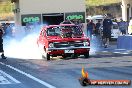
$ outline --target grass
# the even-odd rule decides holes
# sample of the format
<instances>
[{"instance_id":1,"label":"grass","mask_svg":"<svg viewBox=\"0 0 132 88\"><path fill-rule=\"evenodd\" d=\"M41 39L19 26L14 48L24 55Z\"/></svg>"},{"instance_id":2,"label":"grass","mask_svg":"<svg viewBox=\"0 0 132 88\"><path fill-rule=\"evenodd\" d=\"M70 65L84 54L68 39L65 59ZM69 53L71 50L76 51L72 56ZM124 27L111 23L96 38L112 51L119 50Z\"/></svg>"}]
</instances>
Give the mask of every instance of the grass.
<instances>
[{"instance_id":1,"label":"grass","mask_svg":"<svg viewBox=\"0 0 132 88\"><path fill-rule=\"evenodd\" d=\"M13 7L14 7L12 3L8 0L9 1L4 2L0 2L0 20L9 19L11 19L13 16L13 11L12 13Z\"/></svg>"},{"instance_id":2,"label":"grass","mask_svg":"<svg viewBox=\"0 0 132 88\"><path fill-rule=\"evenodd\" d=\"M84 0L86 1L86 5L89 6L93 6L106 5L117 3L121 2L121 0Z\"/></svg>"},{"instance_id":3,"label":"grass","mask_svg":"<svg viewBox=\"0 0 132 88\"><path fill-rule=\"evenodd\" d=\"M5 2L1 2L0 5L0 13L5 13L12 12L13 6L13 4L9 1Z\"/></svg>"}]
</instances>

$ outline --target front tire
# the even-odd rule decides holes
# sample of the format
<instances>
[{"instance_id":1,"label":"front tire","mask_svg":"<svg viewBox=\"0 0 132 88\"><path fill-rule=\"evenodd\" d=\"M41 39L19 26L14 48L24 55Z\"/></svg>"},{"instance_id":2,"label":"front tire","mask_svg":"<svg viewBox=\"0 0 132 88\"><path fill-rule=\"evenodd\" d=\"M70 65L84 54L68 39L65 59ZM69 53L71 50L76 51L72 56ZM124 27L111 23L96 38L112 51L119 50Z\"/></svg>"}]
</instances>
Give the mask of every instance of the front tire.
<instances>
[{"instance_id":1,"label":"front tire","mask_svg":"<svg viewBox=\"0 0 132 88\"><path fill-rule=\"evenodd\" d=\"M49 55L46 51L46 49L44 45L42 52L41 50L42 54L42 58L48 61L50 60L50 53Z\"/></svg>"},{"instance_id":2,"label":"front tire","mask_svg":"<svg viewBox=\"0 0 132 88\"><path fill-rule=\"evenodd\" d=\"M48 62L50 59L50 54L44 54L46 55L42 55L42 58L46 59Z\"/></svg>"},{"instance_id":3,"label":"front tire","mask_svg":"<svg viewBox=\"0 0 132 88\"><path fill-rule=\"evenodd\" d=\"M46 59L48 62L50 59L50 55L48 53Z\"/></svg>"},{"instance_id":4,"label":"front tire","mask_svg":"<svg viewBox=\"0 0 132 88\"><path fill-rule=\"evenodd\" d=\"M78 55L77 54L73 54L72 57L74 59L78 58Z\"/></svg>"},{"instance_id":5,"label":"front tire","mask_svg":"<svg viewBox=\"0 0 132 88\"><path fill-rule=\"evenodd\" d=\"M88 52L84 54L85 59L86 58L89 58L89 52Z\"/></svg>"}]
</instances>

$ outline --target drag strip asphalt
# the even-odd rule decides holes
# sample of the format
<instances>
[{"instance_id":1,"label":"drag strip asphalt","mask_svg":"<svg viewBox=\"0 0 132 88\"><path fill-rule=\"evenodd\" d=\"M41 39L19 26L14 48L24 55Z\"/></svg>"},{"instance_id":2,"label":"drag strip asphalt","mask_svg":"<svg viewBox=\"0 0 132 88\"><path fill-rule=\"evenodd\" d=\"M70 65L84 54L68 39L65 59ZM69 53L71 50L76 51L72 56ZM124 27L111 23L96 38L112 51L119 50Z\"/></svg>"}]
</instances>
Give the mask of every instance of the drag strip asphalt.
<instances>
[{"instance_id":1,"label":"drag strip asphalt","mask_svg":"<svg viewBox=\"0 0 132 88\"><path fill-rule=\"evenodd\" d=\"M0 69L13 77L21 83L18 83L10 85L0 85L0 88L47 88L47 87L29 77L25 76L27 75L34 76L33 78L35 77L38 79L47 83L53 87L59 88L85 88L83 87L81 86L78 79L82 76L81 73L82 66L84 66L85 71L87 71L90 79L97 79L101 80L104 79L108 80L112 79L119 80L117 79L126 80L132 80L132 63L131 54L130 56L118 57L110 57L100 58L90 57L89 59L85 59L77 58L79 59L60 60L54 60L50 61L38 60L39 59L34 60L30 59L31 60L26 60L9 58L6 60L1 60ZM90 86L84 87L87 88L132 88L132 85L127 85L129 86ZM4 87L7 86L9 87Z\"/></svg>"},{"instance_id":2,"label":"drag strip asphalt","mask_svg":"<svg viewBox=\"0 0 132 88\"><path fill-rule=\"evenodd\" d=\"M21 82L29 86L25 86L25 85L23 86L23 84L20 84L21 87L19 87L19 88L37 88L37 86L39 86L39 88L57 88L55 86L53 86L44 81L43 81L27 73L25 73L25 72L13 67L13 66L10 65L7 65L5 63L0 62L0 66L3 71L1 71L4 74L8 75L8 77L10 77L11 79L14 80L16 83L21 83L13 78L14 78L9 75L8 74L10 74L12 75L21 81ZM18 87L13 87L13 88L18 88ZM8 74L4 73L7 72ZM2 88L1 86L0 88ZM4 72L4 71L6 71ZM18 84L17 85L18 86ZM36 87L35 86L36 86ZM8 87L7 87L8 88Z\"/></svg>"}]
</instances>

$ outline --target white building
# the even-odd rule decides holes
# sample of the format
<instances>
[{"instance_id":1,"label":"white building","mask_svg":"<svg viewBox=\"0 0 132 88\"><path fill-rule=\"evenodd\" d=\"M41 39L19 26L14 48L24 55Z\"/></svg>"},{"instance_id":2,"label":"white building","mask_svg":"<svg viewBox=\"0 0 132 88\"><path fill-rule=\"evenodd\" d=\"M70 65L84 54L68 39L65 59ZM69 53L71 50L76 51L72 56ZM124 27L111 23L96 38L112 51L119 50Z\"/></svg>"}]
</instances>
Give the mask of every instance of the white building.
<instances>
[{"instance_id":1,"label":"white building","mask_svg":"<svg viewBox=\"0 0 132 88\"><path fill-rule=\"evenodd\" d=\"M11 0L15 5L14 14L15 12L15 20L16 24L23 25L27 24L25 23L36 22L43 23L54 24L58 24L66 19L72 20L73 19L78 19L83 20L81 21L85 23L86 12L85 1L86 0Z\"/></svg>"},{"instance_id":2,"label":"white building","mask_svg":"<svg viewBox=\"0 0 132 88\"><path fill-rule=\"evenodd\" d=\"M86 11L85 4L85 0L54 0L56 1L52 0L10 0L15 3L15 11L14 9L15 15L15 20L17 24L24 24L24 22L28 22L32 20L33 21L38 21L38 20L42 22L46 21L48 20L49 22L50 18L55 20L62 19L59 22L62 20L66 19L68 14L69 15L71 15L67 17L70 19L77 18L83 19L83 23L85 20L85 9ZM132 0L120 0L122 1L121 5L122 11L122 17L124 21L129 21L130 17L132 17ZM0 1L4 1L2 0L0 0ZM7 0L3 0L5 1ZM28 18L25 18L26 17Z\"/></svg>"},{"instance_id":3,"label":"white building","mask_svg":"<svg viewBox=\"0 0 132 88\"><path fill-rule=\"evenodd\" d=\"M132 18L132 0L122 0L121 9L122 7L122 17L124 21L129 21L130 19L131 16Z\"/></svg>"}]
</instances>

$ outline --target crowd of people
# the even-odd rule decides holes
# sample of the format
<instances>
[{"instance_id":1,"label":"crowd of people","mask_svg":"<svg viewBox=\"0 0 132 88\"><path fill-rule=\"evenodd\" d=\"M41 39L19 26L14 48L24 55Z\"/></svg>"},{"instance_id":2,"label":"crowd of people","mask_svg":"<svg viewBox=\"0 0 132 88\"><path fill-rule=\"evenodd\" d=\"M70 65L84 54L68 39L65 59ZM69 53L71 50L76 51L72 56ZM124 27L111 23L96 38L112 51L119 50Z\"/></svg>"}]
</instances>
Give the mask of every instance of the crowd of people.
<instances>
[{"instance_id":1,"label":"crowd of people","mask_svg":"<svg viewBox=\"0 0 132 88\"><path fill-rule=\"evenodd\" d=\"M118 28L120 32L120 35L124 35L128 34L129 29L131 30L131 35L132 33L132 26L131 25L130 27L129 26L131 22L131 24L132 25L132 20L131 18L130 22L124 21L121 19L120 20L120 21L115 20L113 21L109 15L105 15L104 19L101 21L99 19L97 23L92 22L94 21L92 20L87 20L87 35L92 41L92 35L99 36L101 36L101 40L103 44L103 45L106 49L109 45L109 42L111 38L112 30L111 32L112 28L113 22L116 22L118 24ZM102 30L101 28L102 26Z\"/></svg>"},{"instance_id":2,"label":"crowd of people","mask_svg":"<svg viewBox=\"0 0 132 88\"><path fill-rule=\"evenodd\" d=\"M101 36L102 41L105 48L108 47L110 38L111 38L111 33L112 21L109 16L105 16L105 17L102 23L101 22L99 19L98 21L96 24L92 22L94 21L92 20L87 20L87 35L92 41L92 36L93 34L98 37ZM100 28L101 26L102 25L103 30Z\"/></svg>"}]
</instances>

